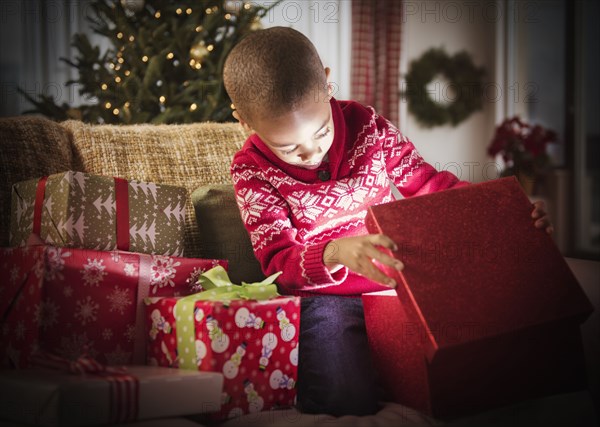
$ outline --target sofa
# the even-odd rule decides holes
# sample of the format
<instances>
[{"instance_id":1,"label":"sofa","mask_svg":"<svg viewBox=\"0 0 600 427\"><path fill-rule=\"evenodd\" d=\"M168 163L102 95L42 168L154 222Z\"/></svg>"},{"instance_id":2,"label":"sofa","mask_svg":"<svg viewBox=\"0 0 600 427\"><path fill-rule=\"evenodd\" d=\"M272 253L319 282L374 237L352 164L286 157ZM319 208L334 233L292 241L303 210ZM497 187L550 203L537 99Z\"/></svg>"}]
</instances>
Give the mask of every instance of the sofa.
<instances>
[{"instance_id":1,"label":"sofa","mask_svg":"<svg viewBox=\"0 0 600 427\"><path fill-rule=\"evenodd\" d=\"M137 125L128 126L92 125L73 120L57 123L41 117L24 116L0 120L0 245L8 246L9 238L12 183L70 170L184 187L188 193L186 207L184 257L223 258L230 260L231 267L230 276L233 282L260 280L264 277L252 250L249 238L243 227L231 184L229 168L233 155L242 145L247 135L237 123L203 123L173 126Z\"/></svg>"},{"instance_id":2,"label":"sofa","mask_svg":"<svg viewBox=\"0 0 600 427\"><path fill-rule=\"evenodd\" d=\"M185 257L227 258L230 262L230 276L234 282L258 280L263 277L240 219L230 179L229 168L233 155L242 145L247 135L237 123L202 123L182 125L92 125L72 120L59 123L35 116L0 118L0 245L8 246L12 184L24 180L69 170L186 187L188 194L185 227ZM426 416L396 403L386 403L377 415L362 417L349 416L337 418L326 415L301 414L292 409L250 415L223 422L224 426L247 425L335 426L348 425L368 426L481 425L534 426L597 425L598 388L599 332L599 292L600 263L574 259L566 259L597 310L582 327L590 380L590 390L537 399L446 423ZM205 421L191 417L180 423L192 426Z\"/></svg>"}]
</instances>

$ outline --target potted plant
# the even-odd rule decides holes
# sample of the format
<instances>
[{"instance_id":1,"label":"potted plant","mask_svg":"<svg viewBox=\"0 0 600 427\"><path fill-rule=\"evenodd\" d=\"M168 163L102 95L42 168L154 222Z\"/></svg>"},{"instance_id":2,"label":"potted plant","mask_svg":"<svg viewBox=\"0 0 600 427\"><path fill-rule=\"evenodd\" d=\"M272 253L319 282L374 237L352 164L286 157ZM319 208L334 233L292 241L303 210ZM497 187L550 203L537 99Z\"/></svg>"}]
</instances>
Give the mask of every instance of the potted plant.
<instances>
[{"instance_id":1,"label":"potted plant","mask_svg":"<svg viewBox=\"0 0 600 427\"><path fill-rule=\"evenodd\" d=\"M488 154L494 158L498 155L502 156L505 166L500 176L515 175L526 193L530 195L534 192L535 183L548 172L551 165L551 160L546 150L549 143L556 141L557 136L554 131L546 129L539 125L531 125L521 120L518 116L505 119L496 129L495 134L488 148Z\"/></svg>"}]
</instances>

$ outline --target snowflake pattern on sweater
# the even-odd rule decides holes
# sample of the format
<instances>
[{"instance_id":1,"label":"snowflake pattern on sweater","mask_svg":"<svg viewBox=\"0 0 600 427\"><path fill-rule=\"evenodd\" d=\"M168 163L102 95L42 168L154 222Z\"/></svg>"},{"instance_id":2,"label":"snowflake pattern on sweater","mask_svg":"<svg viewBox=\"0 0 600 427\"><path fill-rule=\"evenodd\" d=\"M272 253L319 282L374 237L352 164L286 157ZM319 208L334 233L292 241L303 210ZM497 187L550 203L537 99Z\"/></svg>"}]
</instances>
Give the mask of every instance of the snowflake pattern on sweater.
<instances>
[{"instance_id":1,"label":"snowflake pattern on sweater","mask_svg":"<svg viewBox=\"0 0 600 427\"><path fill-rule=\"evenodd\" d=\"M249 137L242 148L234 157L231 168L231 174L242 219L250 236L254 251L266 275L282 271L277 281L282 293L304 296L319 294L356 295L366 292L388 289L343 267L331 273L322 262L323 250L332 239L367 234L364 220L369 206L392 201L390 180L405 198L467 184L447 171L438 172L421 157L410 140L405 137L387 120L372 109L352 101L338 101L332 98L330 102L334 124L334 141L328 153L328 161L315 170L306 169L286 163L280 159L254 134ZM319 172L324 170L329 173L330 179L323 181L319 178Z\"/></svg>"}]
</instances>

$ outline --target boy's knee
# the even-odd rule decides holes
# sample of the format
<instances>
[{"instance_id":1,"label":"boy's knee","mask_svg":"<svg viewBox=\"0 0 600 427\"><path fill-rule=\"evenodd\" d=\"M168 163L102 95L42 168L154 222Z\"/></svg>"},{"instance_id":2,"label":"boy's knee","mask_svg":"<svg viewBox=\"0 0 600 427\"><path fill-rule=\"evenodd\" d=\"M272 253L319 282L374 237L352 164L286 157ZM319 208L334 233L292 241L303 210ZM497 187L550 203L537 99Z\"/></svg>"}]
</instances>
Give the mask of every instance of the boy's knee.
<instances>
[{"instance_id":1,"label":"boy's knee","mask_svg":"<svg viewBox=\"0 0 600 427\"><path fill-rule=\"evenodd\" d=\"M342 387L319 389L308 387L298 394L298 408L302 413L321 414L326 414L336 416L351 415L362 416L375 414L378 409L377 393L365 393L364 389L356 389L352 390L347 387L341 386Z\"/></svg>"}]
</instances>

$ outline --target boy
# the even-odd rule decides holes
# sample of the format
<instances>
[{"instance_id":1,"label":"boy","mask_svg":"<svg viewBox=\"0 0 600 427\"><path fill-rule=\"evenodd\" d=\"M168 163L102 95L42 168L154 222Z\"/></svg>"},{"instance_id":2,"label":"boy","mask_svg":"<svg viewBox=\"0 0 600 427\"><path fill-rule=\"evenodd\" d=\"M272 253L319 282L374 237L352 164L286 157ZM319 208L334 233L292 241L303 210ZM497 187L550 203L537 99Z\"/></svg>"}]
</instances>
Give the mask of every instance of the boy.
<instances>
[{"instance_id":1,"label":"boy","mask_svg":"<svg viewBox=\"0 0 600 427\"><path fill-rule=\"evenodd\" d=\"M370 357L360 296L364 292L376 291L396 286L395 282L374 265L374 261L402 270L403 264L380 251L378 247L394 249L395 243L385 235L367 235L364 222L367 206L391 201L391 179L405 198L468 184L459 180L449 172L438 172L421 158L410 141L391 124L372 109L351 101L337 101L331 95L328 83L329 69L324 68L314 46L306 37L291 28L276 27L251 33L232 49L224 65L224 84L235 106L234 116L246 130L253 132L232 162L231 172L239 208L255 252L265 274L284 271L277 281L282 293L302 296L298 390L298 406L303 412L364 415L376 412L378 402L376 384ZM541 204L536 206L532 215L537 227L553 231Z\"/></svg>"}]
</instances>

